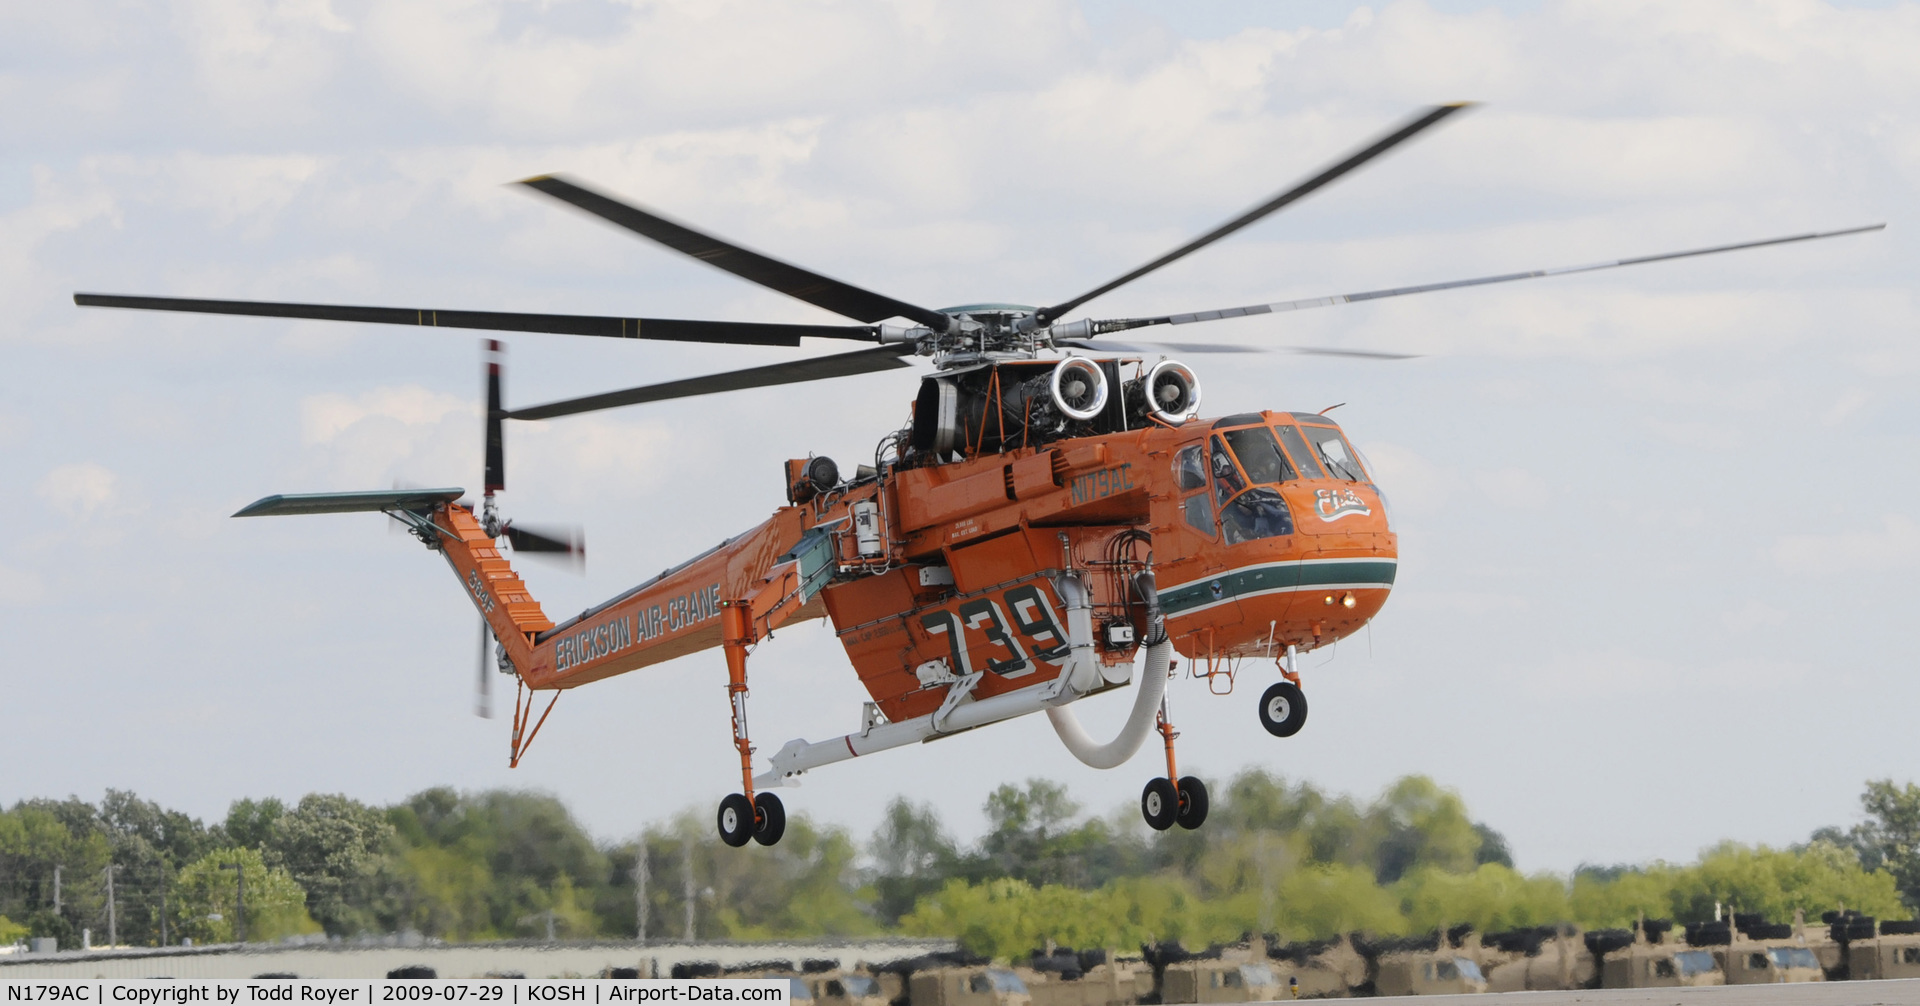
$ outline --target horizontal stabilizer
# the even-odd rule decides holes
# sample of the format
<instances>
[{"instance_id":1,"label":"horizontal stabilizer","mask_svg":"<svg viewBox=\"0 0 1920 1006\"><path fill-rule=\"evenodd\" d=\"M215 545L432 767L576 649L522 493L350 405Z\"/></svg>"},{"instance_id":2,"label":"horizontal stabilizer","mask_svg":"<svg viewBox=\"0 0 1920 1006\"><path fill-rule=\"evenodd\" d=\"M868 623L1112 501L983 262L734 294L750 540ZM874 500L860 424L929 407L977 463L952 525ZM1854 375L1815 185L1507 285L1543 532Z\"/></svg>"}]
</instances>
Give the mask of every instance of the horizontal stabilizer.
<instances>
[{"instance_id":1,"label":"horizontal stabilizer","mask_svg":"<svg viewBox=\"0 0 1920 1006\"><path fill-rule=\"evenodd\" d=\"M299 494L278 494L265 497L239 510L233 517L257 516L322 514L358 512L425 511L460 498L466 491L460 488L357 491L351 492Z\"/></svg>"}]
</instances>

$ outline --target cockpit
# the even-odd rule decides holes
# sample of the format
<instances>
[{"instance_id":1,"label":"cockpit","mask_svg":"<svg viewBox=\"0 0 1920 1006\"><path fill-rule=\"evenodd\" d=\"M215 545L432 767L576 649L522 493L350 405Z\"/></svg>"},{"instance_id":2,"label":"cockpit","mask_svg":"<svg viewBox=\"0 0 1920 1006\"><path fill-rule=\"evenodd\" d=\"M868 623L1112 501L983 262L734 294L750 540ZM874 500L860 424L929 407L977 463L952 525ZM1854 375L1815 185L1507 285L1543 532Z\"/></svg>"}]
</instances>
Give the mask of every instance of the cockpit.
<instances>
[{"instance_id":1,"label":"cockpit","mask_svg":"<svg viewBox=\"0 0 1920 1006\"><path fill-rule=\"evenodd\" d=\"M1188 523L1205 534L1222 534L1228 544L1291 534L1295 531L1293 516L1278 487L1299 479L1333 479L1359 483L1371 482L1356 453L1338 429L1316 414L1268 420L1252 413L1220 420L1205 445L1194 444L1179 451L1175 460L1176 481L1183 492L1201 490L1182 501ZM1305 418L1311 423L1290 421Z\"/></svg>"}]
</instances>

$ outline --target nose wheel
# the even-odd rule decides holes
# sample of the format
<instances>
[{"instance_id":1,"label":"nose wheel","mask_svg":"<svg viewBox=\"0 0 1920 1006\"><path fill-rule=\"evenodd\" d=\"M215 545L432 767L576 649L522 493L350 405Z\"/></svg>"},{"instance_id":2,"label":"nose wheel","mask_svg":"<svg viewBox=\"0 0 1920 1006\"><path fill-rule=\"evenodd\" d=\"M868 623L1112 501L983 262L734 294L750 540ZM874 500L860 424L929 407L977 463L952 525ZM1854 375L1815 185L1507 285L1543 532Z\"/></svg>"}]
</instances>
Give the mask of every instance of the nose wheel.
<instances>
[{"instance_id":1,"label":"nose wheel","mask_svg":"<svg viewBox=\"0 0 1920 1006\"><path fill-rule=\"evenodd\" d=\"M1261 697L1258 710L1261 724L1269 733L1277 737L1291 737L1303 727L1307 717L1308 706L1303 691L1291 681L1281 681L1269 687Z\"/></svg>"}]
</instances>

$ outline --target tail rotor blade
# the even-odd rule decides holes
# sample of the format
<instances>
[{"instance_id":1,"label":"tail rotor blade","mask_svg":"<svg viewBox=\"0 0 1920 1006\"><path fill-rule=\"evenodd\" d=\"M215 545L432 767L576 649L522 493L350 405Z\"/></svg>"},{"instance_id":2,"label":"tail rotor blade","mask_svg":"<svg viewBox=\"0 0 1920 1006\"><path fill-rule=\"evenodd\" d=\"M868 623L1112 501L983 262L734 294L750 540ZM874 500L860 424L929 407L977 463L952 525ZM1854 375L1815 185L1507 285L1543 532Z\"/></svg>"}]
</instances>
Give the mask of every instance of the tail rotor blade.
<instances>
[{"instance_id":1,"label":"tail rotor blade","mask_svg":"<svg viewBox=\"0 0 1920 1006\"><path fill-rule=\"evenodd\" d=\"M492 640L490 629L483 616L480 622L480 637L475 714L482 718L492 719L492 709L490 691L489 645Z\"/></svg>"},{"instance_id":2,"label":"tail rotor blade","mask_svg":"<svg viewBox=\"0 0 1920 1006\"><path fill-rule=\"evenodd\" d=\"M559 528L533 528L509 521L502 529L515 552L557 557L569 561L578 568L584 565L585 552L584 533L579 527Z\"/></svg>"},{"instance_id":3,"label":"tail rotor blade","mask_svg":"<svg viewBox=\"0 0 1920 1006\"><path fill-rule=\"evenodd\" d=\"M484 340L486 398L484 495L490 497L495 493L504 489L504 452L502 426L506 414L502 399L502 368L504 356L504 344L498 340Z\"/></svg>"}]
</instances>

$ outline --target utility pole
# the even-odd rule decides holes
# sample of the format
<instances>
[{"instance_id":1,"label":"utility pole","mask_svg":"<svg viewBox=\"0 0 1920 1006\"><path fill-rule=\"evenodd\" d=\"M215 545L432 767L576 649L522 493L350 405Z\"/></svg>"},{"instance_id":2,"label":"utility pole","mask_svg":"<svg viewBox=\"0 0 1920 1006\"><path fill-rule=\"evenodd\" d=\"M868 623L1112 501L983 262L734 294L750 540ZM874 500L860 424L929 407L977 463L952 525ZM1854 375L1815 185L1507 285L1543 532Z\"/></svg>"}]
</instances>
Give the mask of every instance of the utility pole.
<instances>
[{"instance_id":1,"label":"utility pole","mask_svg":"<svg viewBox=\"0 0 1920 1006\"><path fill-rule=\"evenodd\" d=\"M683 897L685 908L685 925L684 942L691 944L695 938L695 892L692 861L692 840L685 840L683 844Z\"/></svg>"},{"instance_id":2,"label":"utility pole","mask_svg":"<svg viewBox=\"0 0 1920 1006\"><path fill-rule=\"evenodd\" d=\"M55 864L54 871L53 898L53 908L56 915L60 915L62 908L61 887L63 866Z\"/></svg>"},{"instance_id":3,"label":"utility pole","mask_svg":"<svg viewBox=\"0 0 1920 1006\"><path fill-rule=\"evenodd\" d=\"M160 866L160 946L164 947L168 945L169 936L168 929L167 894L167 884L165 863L163 859Z\"/></svg>"},{"instance_id":4,"label":"utility pole","mask_svg":"<svg viewBox=\"0 0 1920 1006\"><path fill-rule=\"evenodd\" d=\"M117 864L109 863L105 868L109 934L109 948L117 946L117 918L114 879Z\"/></svg>"},{"instance_id":5,"label":"utility pole","mask_svg":"<svg viewBox=\"0 0 1920 1006\"><path fill-rule=\"evenodd\" d=\"M236 873L237 887L235 930L235 942L246 943L245 923L244 890L244 866L240 863L221 864L220 868L224 870L232 870Z\"/></svg>"},{"instance_id":6,"label":"utility pole","mask_svg":"<svg viewBox=\"0 0 1920 1006\"><path fill-rule=\"evenodd\" d=\"M649 862L646 844L643 837L636 853L635 884L635 893L637 942L644 944L647 938L648 912L647 891L649 876Z\"/></svg>"}]
</instances>

